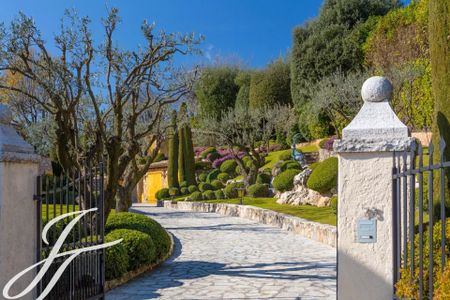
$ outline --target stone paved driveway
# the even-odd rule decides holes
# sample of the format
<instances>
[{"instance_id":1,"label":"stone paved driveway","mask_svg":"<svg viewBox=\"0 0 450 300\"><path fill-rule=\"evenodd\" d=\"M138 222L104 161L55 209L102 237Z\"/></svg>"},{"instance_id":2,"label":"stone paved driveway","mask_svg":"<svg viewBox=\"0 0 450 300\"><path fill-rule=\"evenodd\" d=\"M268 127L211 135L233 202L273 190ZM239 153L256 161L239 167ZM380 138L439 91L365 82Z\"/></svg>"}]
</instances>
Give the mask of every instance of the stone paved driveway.
<instances>
[{"instance_id":1,"label":"stone paved driveway","mask_svg":"<svg viewBox=\"0 0 450 300\"><path fill-rule=\"evenodd\" d=\"M134 209L155 219L174 235L175 245L174 255L161 266L152 272L111 291L107 295L107 300L126 299L258 299L335 299L336 281L336 264L335 249L330 247L283 230L240 218L222 216L217 214L189 212L153 207L134 208Z\"/></svg>"}]
</instances>

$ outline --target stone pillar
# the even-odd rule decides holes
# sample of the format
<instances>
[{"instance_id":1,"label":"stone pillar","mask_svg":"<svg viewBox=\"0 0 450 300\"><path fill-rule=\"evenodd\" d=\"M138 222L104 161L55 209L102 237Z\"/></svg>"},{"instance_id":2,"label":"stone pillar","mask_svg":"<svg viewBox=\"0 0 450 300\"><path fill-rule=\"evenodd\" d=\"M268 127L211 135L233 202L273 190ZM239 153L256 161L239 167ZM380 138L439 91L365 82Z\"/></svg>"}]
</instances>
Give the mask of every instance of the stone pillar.
<instances>
[{"instance_id":1,"label":"stone pillar","mask_svg":"<svg viewBox=\"0 0 450 300\"><path fill-rule=\"evenodd\" d=\"M393 151L402 151L414 147L414 141L410 136L407 127L400 121L391 108L389 103L392 93L392 84L383 77L370 77L363 85L361 93L364 103L358 114L343 131L341 140L334 141L334 149L338 154L339 163L338 194L338 299L343 300L361 299L370 300L376 300L393 299L393 278L392 181ZM370 234L371 228L375 228L375 235ZM370 232L358 230L358 226Z\"/></svg>"},{"instance_id":2,"label":"stone pillar","mask_svg":"<svg viewBox=\"0 0 450 300\"><path fill-rule=\"evenodd\" d=\"M10 124L12 117L11 112L7 106L0 104L0 299L3 299L3 288L10 279L19 272L35 263L37 242L36 233L37 228L36 211L36 204L33 198L36 186L36 177L38 173L38 157L34 152L33 148L21 138ZM14 285L9 295L15 295L23 290L31 281L34 274L30 273ZM36 295L30 294L20 299L34 299Z\"/></svg>"}]
</instances>

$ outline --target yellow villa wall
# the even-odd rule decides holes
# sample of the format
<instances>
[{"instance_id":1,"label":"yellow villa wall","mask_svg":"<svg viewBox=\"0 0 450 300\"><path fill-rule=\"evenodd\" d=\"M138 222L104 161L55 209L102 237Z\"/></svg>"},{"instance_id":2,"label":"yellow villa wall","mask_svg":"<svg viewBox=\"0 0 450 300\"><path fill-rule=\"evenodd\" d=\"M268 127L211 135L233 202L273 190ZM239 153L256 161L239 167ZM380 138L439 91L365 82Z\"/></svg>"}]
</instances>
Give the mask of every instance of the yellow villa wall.
<instances>
[{"instance_id":1,"label":"yellow villa wall","mask_svg":"<svg viewBox=\"0 0 450 300\"><path fill-rule=\"evenodd\" d=\"M159 189L164 188L168 186L167 181L167 174L166 170L150 170L145 176L143 182L143 189L142 193L139 198L139 202L144 203L156 204L156 199L155 194Z\"/></svg>"}]
</instances>

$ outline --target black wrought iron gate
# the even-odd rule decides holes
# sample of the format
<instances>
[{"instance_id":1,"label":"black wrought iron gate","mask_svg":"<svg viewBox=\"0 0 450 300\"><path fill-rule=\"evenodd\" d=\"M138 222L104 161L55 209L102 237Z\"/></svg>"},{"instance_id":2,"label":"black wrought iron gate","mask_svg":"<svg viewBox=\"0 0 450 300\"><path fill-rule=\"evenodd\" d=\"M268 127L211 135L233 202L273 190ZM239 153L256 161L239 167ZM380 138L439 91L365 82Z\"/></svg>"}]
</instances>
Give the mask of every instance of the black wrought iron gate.
<instances>
[{"instance_id":1,"label":"black wrought iron gate","mask_svg":"<svg viewBox=\"0 0 450 300\"><path fill-rule=\"evenodd\" d=\"M47 234L48 244L44 243L42 237L42 229L51 220L64 214L94 208L98 210L86 214L73 228L60 249L59 253L92 246L102 244L104 239L104 180L103 165L100 161L99 166L85 168L81 171L75 171L57 175L45 175L37 178L37 214L38 223L37 236L38 240L37 259L40 261L47 258L64 228L77 215L67 216L52 226ZM57 283L45 299L104 299L105 271L105 256L104 249L85 252L76 257L65 270ZM63 256L55 259L37 287L38 297L47 286L55 272L69 256Z\"/></svg>"},{"instance_id":2,"label":"black wrought iron gate","mask_svg":"<svg viewBox=\"0 0 450 300\"><path fill-rule=\"evenodd\" d=\"M430 143L427 148L419 144L417 149L408 152L394 153L393 180L393 233L394 283L399 287L398 283L409 285L411 295L407 298L422 299L433 299L435 292L435 281L443 271L450 254L450 245L446 233L446 227L449 203L448 199L449 191L446 181L447 174L450 170L450 161L444 161L445 143L442 139L439 145L441 156L437 158L433 157L434 145Z\"/></svg>"}]
</instances>

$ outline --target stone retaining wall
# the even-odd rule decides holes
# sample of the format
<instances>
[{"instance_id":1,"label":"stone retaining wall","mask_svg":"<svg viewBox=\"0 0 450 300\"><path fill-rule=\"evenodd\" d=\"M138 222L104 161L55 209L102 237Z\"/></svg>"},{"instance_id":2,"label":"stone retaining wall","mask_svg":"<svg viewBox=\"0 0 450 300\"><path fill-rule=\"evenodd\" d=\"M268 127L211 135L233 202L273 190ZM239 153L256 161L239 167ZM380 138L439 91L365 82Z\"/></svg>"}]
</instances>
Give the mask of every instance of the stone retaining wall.
<instances>
[{"instance_id":1,"label":"stone retaining wall","mask_svg":"<svg viewBox=\"0 0 450 300\"><path fill-rule=\"evenodd\" d=\"M262 223L278 227L285 230L291 231L304 237L335 247L337 243L337 230L335 226L328 225L310 221L297 217L252 206L231 204L219 203L189 202L187 201L163 201L163 206L167 208L201 212L217 213L222 215L240 217L256 221Z\"/></svg>"}]
</instances>

